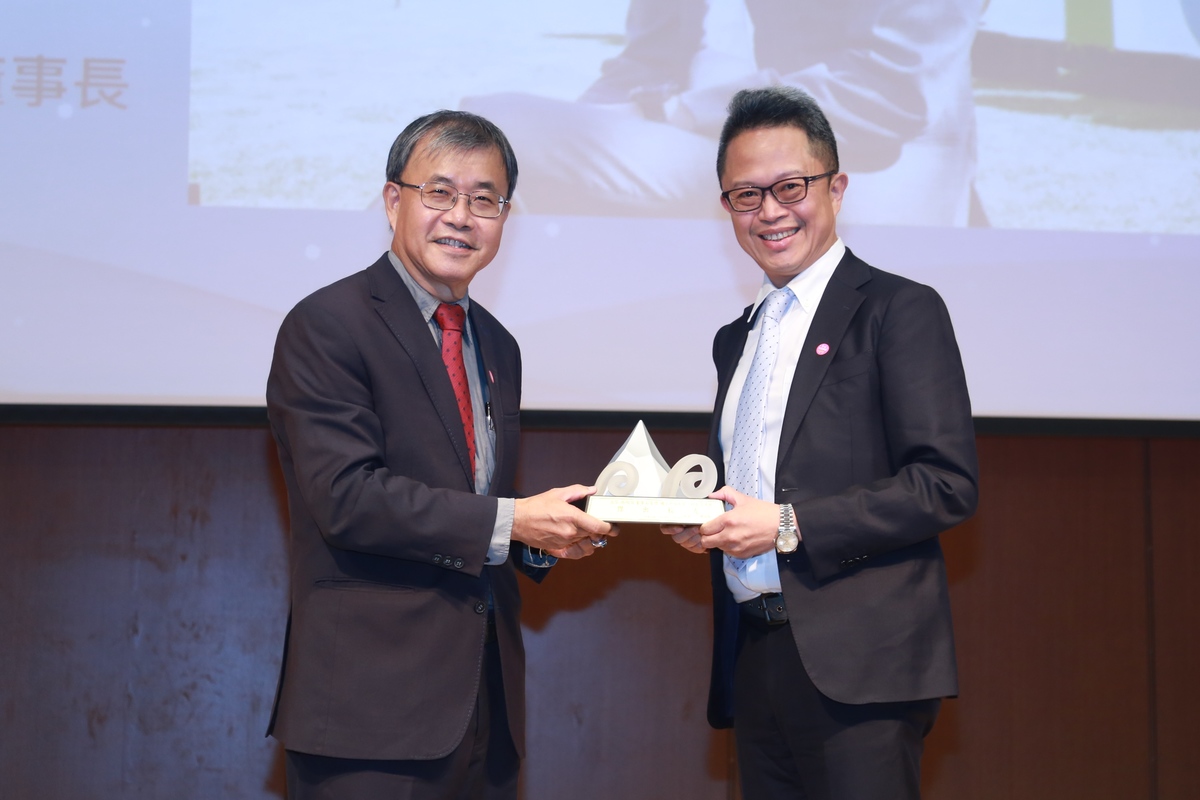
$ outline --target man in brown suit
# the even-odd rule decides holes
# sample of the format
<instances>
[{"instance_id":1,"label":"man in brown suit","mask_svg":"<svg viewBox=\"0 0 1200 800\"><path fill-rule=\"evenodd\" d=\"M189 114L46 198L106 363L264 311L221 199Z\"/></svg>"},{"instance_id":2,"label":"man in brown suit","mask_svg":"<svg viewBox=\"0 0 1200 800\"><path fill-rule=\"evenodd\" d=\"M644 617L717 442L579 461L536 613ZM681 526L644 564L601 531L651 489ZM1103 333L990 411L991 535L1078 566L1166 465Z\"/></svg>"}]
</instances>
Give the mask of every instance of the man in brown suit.
<instances>
[{"instance_id":1,"label":"man in brown suit","mask_svg":"<svg viewBox=\"0 0 1200 800\"><path fill-rule=\"evenodd\" d=\"M288 314L279 333L267 390L269 417L287 484L291 525L291 608L279 688L269 730L286 748L290 798L515 798L519 763L524 751L524 657L519 618L518 570L539 579L555 557L582 557L603 546L614 529L569 505L590 491L577 485L514 501L522 367L517 343L495 318L467 296L470 282L496 255L517 175L516 160L503 133L486 119L463 112L441 111L416 120L399 135L389 156L383 200L394 235L391 249L370 267L313 293Z\"/></svg>"}]
</instances>

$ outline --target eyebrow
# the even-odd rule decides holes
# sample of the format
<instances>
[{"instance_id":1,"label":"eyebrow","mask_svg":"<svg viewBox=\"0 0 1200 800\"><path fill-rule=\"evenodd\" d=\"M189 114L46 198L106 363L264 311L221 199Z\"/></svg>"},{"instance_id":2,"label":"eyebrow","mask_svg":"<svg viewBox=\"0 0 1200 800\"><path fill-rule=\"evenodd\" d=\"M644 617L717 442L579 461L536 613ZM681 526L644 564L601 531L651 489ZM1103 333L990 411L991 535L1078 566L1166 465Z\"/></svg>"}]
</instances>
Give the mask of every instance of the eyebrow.
<instances>
[{"instance_id":1,"label":"eyebrow","mask_svg":"<svg viewBox=\"0 0 1200 800\"><path fill-rule=\"evenodd\" d=\"M766 186L772 186L777 183L791 179L807 177L807 175L802 171L796 170L792 170L782 173L781 173L771 180Z\"/></svg>"},{"instance_id":2,"label":"eyebrow","mask_svg":"<svg viewBox=\"0 0 1200 800\"><path fill-rule=\"evenodd\" d=\"M453 180L446 176L438 174L435 174L425 182L434 182L446 184L452 186L457 187ZM489 181L484 181L471 188L474 190L482 189L495 192L499 194L498 190L493 182Z\"/></svg>"},{"instance_id":3,"label":"eyebrow","mask_svg":"<svg viewBox=\"0 0 1200 800\"><path fill-rule=\"evenodd\" d=\"M803 176L798 172L790 171L782 174L782 177L776 177L766 184L758 184L747 180L735 183L731 188L724 191L731 191L742 188L768 188L778 182L790 178Z\"/></svg>"}]
</instances>

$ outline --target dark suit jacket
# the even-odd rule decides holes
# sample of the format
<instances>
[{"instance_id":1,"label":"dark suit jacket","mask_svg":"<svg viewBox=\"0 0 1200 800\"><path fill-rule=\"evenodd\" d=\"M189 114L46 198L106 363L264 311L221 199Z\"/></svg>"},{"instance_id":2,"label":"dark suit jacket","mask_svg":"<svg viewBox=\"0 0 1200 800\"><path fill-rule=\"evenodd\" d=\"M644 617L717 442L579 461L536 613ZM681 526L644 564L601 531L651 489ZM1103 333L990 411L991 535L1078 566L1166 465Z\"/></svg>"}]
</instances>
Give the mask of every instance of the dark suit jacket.
<instances>
[{"instance_id":1,"label":"dark suit jacket","mask_svg":"<svg viewBox=\"0 0 1200 800\"><path fill-rule=\"evenodd\" d=\"M937 534L971 516L977 503L977 468L973 422L960 356L945 305L933 289L868 266L848 250L827 286L804 344L787 401L776 468L775 503L793 503L803 543L795 554L778 556L782 589L799 653L815 686L834 701L856 704L954 696L958 690L945 565ZM740 614L725 581L720 551L710 554L715 605L715 639L708 719L716 728L732 725L732 677ZM718 437L719 417L750 326L744 315L718 332L713 347L719 382L709 450L718 465L723 464ZM830 347L824 356L816 352L822 342Z\"/></svg>"},{"instance_id":2,"label":"dark suit jacket","mask_svg":"<svg viewBox=\"0 0 1200 800\"><path fill-rule=\"evenodd\" d=\"M279 687L269 730L287 749L332 757L375 759L431 759L446 755L461 741L475 705L485 643L488 584L492 590L510 728L519 753L524 753L524 655L519 624L520 601L513 559L521 564L522 551L515 542L507 564L485 567L499 496L513 496L517 460L521 371L519 348L509 333L476 302L470 311L496 425L496 463L490 496L474 495L464 434L454 394L438 348L411 295L385 255L372 266L320 290L299 303L281 325L267 388L268 412L287 486L291 529L291 608Z\"/></svg>"}]
</instances>

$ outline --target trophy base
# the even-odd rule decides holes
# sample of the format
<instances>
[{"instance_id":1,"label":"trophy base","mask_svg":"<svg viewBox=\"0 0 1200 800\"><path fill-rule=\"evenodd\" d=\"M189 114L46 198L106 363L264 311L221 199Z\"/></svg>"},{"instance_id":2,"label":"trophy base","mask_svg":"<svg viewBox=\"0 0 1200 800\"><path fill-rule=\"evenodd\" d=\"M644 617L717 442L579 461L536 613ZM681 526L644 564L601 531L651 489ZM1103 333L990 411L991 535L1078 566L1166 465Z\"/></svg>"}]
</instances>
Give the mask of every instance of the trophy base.
<instances>
[{"instance_id":1,"label":"trophy base","mask_svg":"<svg viewBox=\"0 0 1200 800\"><path fill-rule=\"evenodd\" d=\"M625 497L609 496L589 496L586 501L585 512L607 522L682 525L699 525L712 519L724 512L724 504L721 500L706 498L693 499L689 498Z\"/></svg>"}]
</instances>

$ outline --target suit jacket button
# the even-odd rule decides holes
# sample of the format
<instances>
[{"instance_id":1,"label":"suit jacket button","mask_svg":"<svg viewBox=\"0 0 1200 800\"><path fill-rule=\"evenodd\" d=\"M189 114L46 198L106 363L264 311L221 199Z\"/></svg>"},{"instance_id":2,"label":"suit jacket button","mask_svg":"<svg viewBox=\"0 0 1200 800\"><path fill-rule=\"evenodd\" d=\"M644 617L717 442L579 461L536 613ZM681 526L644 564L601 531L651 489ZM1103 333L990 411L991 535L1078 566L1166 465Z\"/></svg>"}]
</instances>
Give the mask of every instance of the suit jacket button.
<instances>
[{"instance_id":1,"label":"suit jacket button","mask_svg":"<svg viewBox=\"0 0 1200 800\"><path fill-rule=\"evenodd\" d=\"M433 557L433 562L436 564L441 564L442 562L442 556L439 554L435 554Z\"/></svg>"},{"instance_id":2,"label":"suit jacket button","mask_svg":"<svg viewBox=\"0 0 1200 800\"><path fill-rule=\"evenodd\" d=\"M456 558L453 563L455 568L461 569L464 565L465 561L461 558Z\"/></svg>"},{"instance_id":3,"label":"suit jacket button","mask_svg":"<svg viewBox=\"0 0 1200 800\"><path fill-rule=\"evenodd\" d=\"M475 604L474 609L477 614L483 614L486 610L486 604L481 601Z\"/></svg>"}]
</instances>

